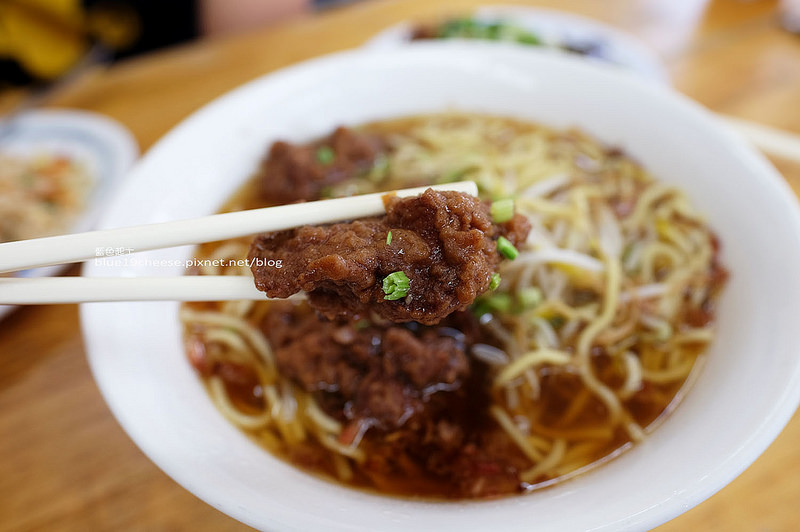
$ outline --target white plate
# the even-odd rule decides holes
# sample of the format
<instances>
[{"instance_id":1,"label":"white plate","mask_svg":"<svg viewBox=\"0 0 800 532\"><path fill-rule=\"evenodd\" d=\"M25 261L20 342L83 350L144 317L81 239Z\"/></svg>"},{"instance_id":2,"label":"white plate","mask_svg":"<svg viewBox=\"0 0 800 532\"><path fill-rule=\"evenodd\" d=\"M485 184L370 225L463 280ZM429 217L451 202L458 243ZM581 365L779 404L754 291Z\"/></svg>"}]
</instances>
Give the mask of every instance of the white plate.
<instances>
[{"instance_id":1,"label":"white plate","mask_svg":"<svg viewBox=\"0 0 800 532\"><path fill-rule=\"evenodd\" d=\"M26 112L18 117L4 130L0 139L0 151L7 154L29 157L40 155L62 155L84 164L93 182L86 204L86 208L74 223L63 229L62 233L88 231L96 223L120 181L139 155L136 141L126 128L110 118L92 112L72 110L39 110ZM37 277L54 275L65 269L63 265L20 271L18 276ZM8 305L0 305L0 319L16 307Z\"/></svg>"},{"instance_id":2,"label":"white plate","mask_svg":"<svg viewBox=\"0 0 800 532\"><path fill-rule=\"evenodd\" d=\"M474 19L486 22L509 22L538 36L548 48L557 53L566 53L556 47L570 43L600 43L601 57L583 57L588 60L606 62L620 66L644 78L655 82L669 84L669 77L663 63L653 50L636 38L613 27L588 18L555 10L517 6L489 6L476 9L470 14ZM377 49L409 44L414 23L408 22L389 27L366 42L365 47ZM418 22L435 22L435 19L415 21ZM466 13L456 13L455 16L470 16ZM529 48L528 44L519 46Z\"/></svg>"},{"instance_id":3,"label":"white plate","mask_svg":"<svg viewBox=\"0 0 800 532\"><path fill-rule=\"evenodd\" d=\"M642 82L617 70L560 55L483 43L434 42L380 51L355 51L317 59L256 80L208 105L173 130L140 161L101 222L104 228L211 214L256 168L268 144L276 139L303 140L323 134L340 125L453 108L514 116L559 127L578 126L604 141L622 147L660 178L683 188L709 220L724 244L723 260L733 272L719 308L719 332L705 368L681 405L646 441L592 472L533 494L492 501L439 503L395 499L357 491L310 476L279 460L256 445L217 412L185 357L175 302L87 304L80 309L90 364L103 394L120 423L142 450L176 481L213 506L254 527L271 530L326 531L644 530L658 525L704 500L739 474L769 445L792 415L800 399L800 330L796 323L800 285L800 215L792 192L762 156L717 123L714 117L691 101L658 85ZM115 267L88 264L86 275L183 275L183 267L159 268L156 261L188 259L190 249L148 252Z\"/></svg>"}]
</instances>

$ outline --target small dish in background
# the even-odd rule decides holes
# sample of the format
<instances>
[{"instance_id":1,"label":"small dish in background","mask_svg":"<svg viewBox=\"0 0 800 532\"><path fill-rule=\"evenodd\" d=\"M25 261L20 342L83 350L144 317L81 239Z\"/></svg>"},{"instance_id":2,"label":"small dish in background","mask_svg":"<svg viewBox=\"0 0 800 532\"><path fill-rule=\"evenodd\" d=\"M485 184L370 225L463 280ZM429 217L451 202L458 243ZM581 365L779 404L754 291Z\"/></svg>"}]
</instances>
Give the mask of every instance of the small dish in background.
<instances>
[{"instance_id":1,"label":"small dish in background","mask_svg":"<svg viewBox=\"0 0 800 532\"><path fill-rule=\"evenodd\" d=\"M115 120L94 113L72 110L38 110L24 113L3 124L0 136L0 181L5 199L16 198L4 206L0 201L0 217L15 217L14 223L5 224L8 231L0 231L0 236L16 234L19 239L86 231L92 228L117 185L138 156L138 146L130 132ZM54 275L63 270L62 265L17 272L13 275L24 277L38 277ZM13 310L14 306L0 306L0 319ZM28 193L21 193L14 187L30 187L37 190ZM21 210L16 202L29 202ZM70 183L63 187L65 179ZM0 218L0 228L4 225Z\"/></svg>"},{"instance_id":2,"label":"small dish in background","mask_svg":"<svg viewBox=\"0 0 800 532\"><path fill-rule=\"evenodd\" d=\"M422 20L403 23L387 28L368 41L364 46L370 48L384 48L407 44L415 40L415 34L419 29L440 34L430 39L477 39L507 42L582 56L588 59L619 65L649 80L669 85L669 77L662 62L654 52L636 38L610 26L588 18L553 10L515 6L490 6L476 9L471 15L441 17L433 20Z\"/></svg>"}]
</instances>

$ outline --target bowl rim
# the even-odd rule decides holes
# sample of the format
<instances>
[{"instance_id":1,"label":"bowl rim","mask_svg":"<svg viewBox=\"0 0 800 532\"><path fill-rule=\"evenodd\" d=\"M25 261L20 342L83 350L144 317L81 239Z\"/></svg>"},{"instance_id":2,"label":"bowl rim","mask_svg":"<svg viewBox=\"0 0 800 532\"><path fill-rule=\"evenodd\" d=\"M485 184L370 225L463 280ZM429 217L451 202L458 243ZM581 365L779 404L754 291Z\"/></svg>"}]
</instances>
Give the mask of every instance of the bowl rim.
<instances>
[{"instance_id":1,"label":"bowl rim","mask_svg":"<svg viewBox=\"0 0 800 532\"><path fill-rule=\"evenodd\" d=\"M476 60L485 61L506 54L520 58L522 53L540 57L535 61L555 61L570 64L569 68L590 71L590 75L615 78L616 82L637 87L688 115L705 129L711 131L740 156L776 201L782 202L796 240L800 243L800 211L794 192L764 158L732 132L724 129L708 111L686 97L654 84L639 80L633 75L568 57L549 58L532 50L521 50L501 43L465 42L416 43L390 50L350 50L312 59L265 75L228 92L197 111L174 128L154 146L154 152L160 150L173 139L225 106L228 102L260 87L264 84L279 85L296 77L350 63L368 65L380 58L380 61L438 56L438 60L446 60L453 53L469 52ZM711 496L741 473L770 445L793 415L800 401L800 360L787 375L787 385L764 418L757 434L745 443L733 463L729 460L693 487L690 494L660 502L639 512L623 523L613 522L596 529L653 527L671 519ZM91 323L95 307L91 305L81 305L81 320L90 366L103 396L122 427L147 456L181 485L202 499L235 518L252 526L277 526L286 524L254 517L244 508L222 507L213 487L195 484L181 471L177 471L150 446L147 436L141 433L115 398L109 383L102 379L99 359L104 354L93 351ZM100 225L105 227L113 217L113 208L104 217ZM91 275L95 270L89 265L83 275ZM303 526L303 516L299 516L294 526Z\"/></svg>"}]
</instances>

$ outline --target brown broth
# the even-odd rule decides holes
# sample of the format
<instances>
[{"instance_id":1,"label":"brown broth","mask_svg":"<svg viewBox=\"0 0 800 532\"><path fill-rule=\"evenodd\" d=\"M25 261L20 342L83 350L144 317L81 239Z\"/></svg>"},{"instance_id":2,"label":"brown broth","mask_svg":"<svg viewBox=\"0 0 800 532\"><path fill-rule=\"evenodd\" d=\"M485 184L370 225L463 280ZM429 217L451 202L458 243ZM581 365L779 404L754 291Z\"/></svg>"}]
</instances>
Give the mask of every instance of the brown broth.
<instances>
[{"instance_id":1,"label":"brown broth","mask_svg":"<svg viewBox=\"0 0 800 532\"><path fill-rule=\"evenodd\" d=\"M311 473L358 488L377 491L383 494L431 499L456 499L500 496L532 490L572 476L609 459L630 446L632 437L619 426L609 427L608 410L598 398L590 394L575 373L552 366L545 366L539 399L535 401L523 399L517 409L532 419L531 432L548 438L564 438L573 442L579 434L607 433L604 438L581 438L586 449L575 461L572 469L555 476L542 476L530 482L507 481L533 464L489 415L489 406L506 400L499 390L490 390L491 371L486 365L473 359L471 377L463 384L468 401L454 408L450 421L456 422L465 435L461 450L454 455L460 466L475 472L472 479L440 473L453 466L446 463L447 455L420 456L419 446L410 454L398 453L397 441L407 436L403 430L389 431L367 430L359 446L367 458L361 465L345 457L351 478L342 478L341 459L314 437L306 437L303 441L289 442L274 428L246 431L248 435L275 455ZM654 427L660 418L674 407L684 387L684 379L665 384L645 383L641 389L623 402L630 419L642 427ZM257 414L264 403L263 390L259 385L244 385L229 378L224 382L231 402L244 413ZM256 179L251 179L225 203L223 212L269 206L257 193ZM410 133L424 117L389 121L367 125L362 129L387 138ZM600 380L610 386L619 386L624 376L608 357L599 353L592 357L592 364ZM341 410L342 406L322 391L311 395L329 417L346 424L348 420ZM497 141L500 145L511 140L514 134L529 131L537 126L509 120L507 131L498 133ZM262 317L271 311L270 302L256 302L248 320L256 328L262 327ZM186 307L197 310L222 310L223 303L187 303ZM220 242L199 246L197 257L207 257L220 246ZM202 327L187 330L187 340L203 339ZM485 331L479 342L500 346L496 338ZM698 357L702 350L698 347L693 356ZM478 448L471 456L468 452L474 447ZM576 401L583 405L575 410Z\"/></svg>"}]
</instances>

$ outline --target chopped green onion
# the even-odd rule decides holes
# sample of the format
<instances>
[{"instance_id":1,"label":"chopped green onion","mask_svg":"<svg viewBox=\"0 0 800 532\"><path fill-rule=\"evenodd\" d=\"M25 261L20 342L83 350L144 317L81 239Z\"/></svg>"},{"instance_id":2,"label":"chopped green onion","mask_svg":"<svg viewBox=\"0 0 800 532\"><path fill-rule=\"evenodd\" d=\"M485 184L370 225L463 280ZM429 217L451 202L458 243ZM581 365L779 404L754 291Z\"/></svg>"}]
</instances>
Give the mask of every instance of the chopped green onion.
<instances>
[{"instance_id":1,"label":"chopped green onion","mask_svg":"<svg viewBox=\"0 0 800 532\"><path fill-rule=\"evenodd\" d=\"M508 259L513 260L518 256L519 252L507 238L500 236L497 241L497 246L498 252Z\"/></svg>"},{"instance_id":2,"label":"chopped green onion","mask_svg":"<svg viewBox=\"0 0 800 532\"><path fill-rule=\"evenodd\" d=\"M404 272L398 271L388 275L383 281L382 289L386 295L384 299L393 301L403 298L409 293L410 281Z\"/></svg>"},{"instance_id":3,"label":"chopped green onion","mask_svg":"<svg viewBox=\"0 0 800 532\"><path fill-rule=\"evenodd\" d=\"M387 235L386 241L386 245L390 245L392 241L392 231L390 230Z\"/></svg>"},{"instance_id":4,"label":"chopped green onion","mask_svg":"<svg viewBox=\"0 0 800 532\"><path fill-rule=\"evenodd\" d=\"M501 277L498 273L494 273L491 278L490 284L489 287L490 290L496 290L499 286L501 281Z\"/></svg>"},{"instance_id":5,"label":"chopped green onion","mask_svg":"<svg viewBox=\"0 0 800 532\"><path fill-rule=\"evenodd\" d=\"M542 45L542 42L540 38L534 34L522 31L516 35L515 41L521 44L534 45Z\"/></svg>"},{"instance_id":6,"label":"chopped green onion","mask_svg":"<svg viewBox=\"0 0 800 532\"><path fill-rule=\"evenodd\" d=\"M466 18L461 21L461 28L463 33L467 36L471 36L480 31L482 27L482 22L478 21L471 18Z\"/></svg>"},{"instance_id":7,"label":"chopped green onion","mask_svg":"<svg viewBox=\"0 0 800 532\"><path fill-rule=\"evenodd\" d=\"M453 20L445 22L439 29L438 34L439 38L446 38L455 37L460 32L461 28L460 24L461 20Z\"/></svg>"},{"instance_id":8,"label":"chopped green onion","mask_svg":"<svg viewBox=\"0 0 800 532\"><path fill-rule=\"evenodd\" d=\"M325 146L321 146L316 152L316 158L318 162L324 165L329 165L333 163L335 158L335 153L331 147Z\"/></svg>"},{"instance_id":9,"label":"chopped green onion","mask_svg":"<svg viewBox=\"0 0 800 532\"><path fill-rule=\"evenodd\" d=\"M512 219L514 211L514 201L511 199L505 199L496 201L491 204L490 211L492 218L495 223L503 223Z\"/></svg>"},{"instance_id":10,"label":"chopped green onion","mask_svg":"<svg viewBox=\"0 0 800 532\"><path fill-rule=\"evenodd\" d=\"M517 295L520 305L523 310L528 310L536 307L542 302L544 298L541 290L537 287L530 287L522 290Z\"/></svg>"},{"instance_id":11,"label":"chopped green onion","mask_svg":"<svg viewBox=\"0 0 800 532\"><path fill-rule=\"evenodd\" d=\"M566 322L566 320L563 316L559 315L554 315L547 320L554 329L558 329L563 326Z\"/></svg>"},{"instance_id":12,"label":"chopped green onion","mask_svg":"<svg viewBox=\"0 0 800 532\"><path fill-rule=\"evenodd\" d=\"M511 311L513 302L512 297L506 293L497 293L485 298L482 298L481 303L486 305L487 308L491 311L497 311L503 313L508 313Z\"/></svg>"},{"instance_id":13,"label":"chopped green onion","mask_svg":"<svg viewBox=\"0 0 800 532\"><path fill-rule=\"evenodd\" d=\"M482 301L477 301L471 308L472 313L475 317L480 318L484 315L490 313L491 309Z\"/></svg>"},{"instance_id":14,"label":"chopped green onion","mask_svg":"<svg viewBox=\"0 0 800 532\"><path fill-rule=\"evenodd\" d=\"M437 38L462 38L483 39L516 42L531 45L541 45L542 41L536 34L529 32L524 29L504 21L487 22L470 18L448 20L439 26L437 32Z\"/></svg>"},{"instance_id":15,"label":"chopped green onion","mask_svg":"<svg viewBox=\"0 0 800 532\"><path fill-rule=\"evenodd\" d=\"M473 169L472 167L466 167L451 171L445 174L437 180L437 184L444 184L448 183L457 182Z\"/></svg>"},{"instance_id":16,"label":"chopped green onion","mask_svg":"<svg viewBox=\"0 0 800 532\"><path fill-rule=\"evenodd\" d=\"M366 319L359 319L354 325L355 329L358 330L362 330L368 328L371 324L370 320Z\"/></svg>"},{"instance_id":17,"label":"chopped green onion","mask_svg":"<svg viewBox=\"0 0 800 532\"><path fill-rule=\"evenodd\" d=\"M655 337L658 342L665 342L673 336L673 330L671 326L668 322L663 322L660 327L657 328L655 332Z\"/></svg>"},{"instance_id":18,"label":"chopped green onion","mask_svg":"<svg viewBox=\"0 0 800 532\"><path fill-rule=\"evenodd\" d=\"M378 183L384 180L389 172L390 164L388 157L384 154L380 154L375 157L372 167L369 170L367 176L370 181L374 183Z\"/></svg>"},{"instance_id":19,"label":"chopped green onion","mask_svg":"<svg viewBox=\"0 0 800 532\"><path fill-rule=\"evenodd\" d=\"M489 24L485 26L485 38L489 40L502 40L502 33L505 26L501 23L495 23L493 24Z\"/></svg>"},{"instance_id":20,"label":"chopped green onion","mask_svg":"<svg viewBox=\"0 0 800 532\"><path fill-rule=\"evenodd\" d=\"M447 21L439 30L439 35L441 38L466 37L472 37L476 31L480 29L480 24L476 21L470 18L461 18Z\"/></svg>"}]
</instances>

